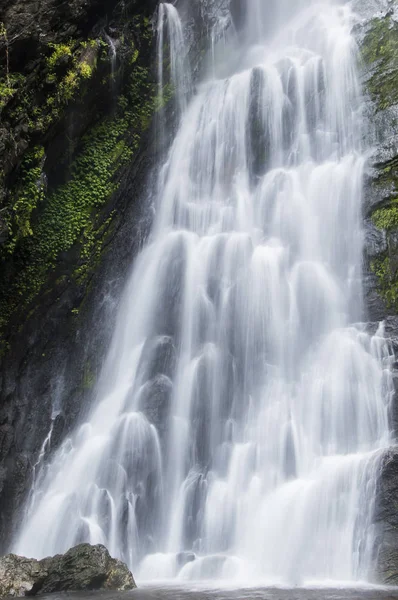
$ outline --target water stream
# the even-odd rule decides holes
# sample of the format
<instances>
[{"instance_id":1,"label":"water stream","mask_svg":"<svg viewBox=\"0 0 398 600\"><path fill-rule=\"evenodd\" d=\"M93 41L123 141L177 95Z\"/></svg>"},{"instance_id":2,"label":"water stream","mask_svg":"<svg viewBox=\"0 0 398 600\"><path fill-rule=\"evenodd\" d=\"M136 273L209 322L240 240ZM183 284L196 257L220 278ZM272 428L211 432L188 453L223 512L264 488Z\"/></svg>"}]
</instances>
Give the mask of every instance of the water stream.
<instances>
[{"instance_id":1,"label":"water stream","mask_svg":"<svg viewBox=\"0 0 398 600\"><path fill-rule=\"evenodd\" d=\"M159 85L162 94L167 70L181 116L179 128L159 177L159 195L151 239L135 263L119 313L118 321L91 418L61 447L42 477L13 548L16 552L39 557L63 551L78 542L106 543L111 553L127 561L139 578L221 579L289 584L328 581L370 580L374 537L372 518L380 451L390 444L389 411L392 389L389 367L392 358L381 327L375 336L368 335L363 320L361 268L363 241L361 209L365 154L356 46L351 33L355 18L347 4L331 1L298 1L278 0L246 0L241 30L217 28L211 36L209 70L193 95L180 15L172 5L160 6L158 32ZM225 13L220 18L228 25L232 21Z\"/></svg>"}]
</instances>

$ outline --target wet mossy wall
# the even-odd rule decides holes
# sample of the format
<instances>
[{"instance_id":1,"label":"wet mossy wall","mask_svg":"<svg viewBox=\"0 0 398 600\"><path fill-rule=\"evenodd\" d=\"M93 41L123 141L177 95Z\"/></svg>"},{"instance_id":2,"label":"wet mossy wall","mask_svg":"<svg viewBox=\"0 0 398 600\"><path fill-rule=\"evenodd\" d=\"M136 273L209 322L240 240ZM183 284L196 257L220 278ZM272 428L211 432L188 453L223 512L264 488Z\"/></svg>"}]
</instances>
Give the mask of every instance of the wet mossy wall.
<instances>
[{"instance_id":1,"label":"wet mossy wall","mask_svg":"<svg viewBox=\"0 0 398 600\"><path fill-rule=\"evenodd\" d=\"M152 211L145 201L157 153L150 127L159 108L154 60L154 29L152 20L157 0L74 0L61 4L56 0L0 0L0 289L0 551L7 550L32 482L38 457L49 457L90 407L106 347L111 337L116 304L132 261L149 230Z\"/></svg>"},{"instance_id":2,"label":"wet mossy wall","mask_svg":"<svg viewBox=\"0 0 398 600\"><path fill-rule=\"evenodd\" d=\"M86 286L118 217L110 200L117 190L124 170L140 151L142 137L147 132L156 109L156 88L151 61L153 54L153 26L151 20L154 4L131 0L128 4L117 4L83 37L73 38L61 32L59 41L43 41L36 50L35 65L26 65L17 57L13 61L13 46L7 22L3 22L0 29L2 71L0 79L0 100L1 122L0 141L3 151L0 204L0 352L6 352L13 335L27 317L40 308L39 296L53 291L66 278L81 287Z\"/></svg>"},{"instance_id":3,"label":"wet mossy wall","mask_svg":"<svg viewBox=\"0 0 398 600\"><path fill-rule=\"evenodd\" d=\"M366 65L374 67L374 70L367 83L367 90L370 94L375 102L378 110L382 110L392 106L398 103L398 89L397 85L398 69L398 25L392 18L392 16L385 16L385 17L373 19L363 41L362 58Z\"/></svg>"},{"instance_id":4,"label":"wet mossy wall","mask_svg":"<svg viewBox=\"0 0 398 600\"><path fill-rule=\"evenodd\" d=\"M165 58L165 90L158 96L154 58L156 8L159 0L0 0L0 87L0 494L0 552L6 552L23 515L29 492L51 456L89 412L97 394L97 386L114 328L118 304L135 257L145 242L151 228L154 211L152 196L157 181L156 169L170 142L153 135L152 124L161 108L168 133L174 129L177 113L172 100L173 90L168 79L167 50ZM181 1L193 69L197 74L215 17L212 0L200 2Z\"/></svg>"},{"instance_id":5,"label":"wet mossy wall","mask_svg":"<svg viewBox=\"0 0 398 600\"><path fill-rule=\"evenodd\" d=\"M384 237L383 250L370 260L370 269L375 274L379 293L385 304L387 313L395 315L398 310L398 148L395 143L398 132L398 23L394 20L392 11L386 15L371 19L362 42L362 60L367 74L364 90L372 102L371 119L381 131L376 131L376 143L387 148L384 152L379 152L375 163L373 176L369 184L373 198L368 215L375 227Z\"/></svg>"}]
</instances>

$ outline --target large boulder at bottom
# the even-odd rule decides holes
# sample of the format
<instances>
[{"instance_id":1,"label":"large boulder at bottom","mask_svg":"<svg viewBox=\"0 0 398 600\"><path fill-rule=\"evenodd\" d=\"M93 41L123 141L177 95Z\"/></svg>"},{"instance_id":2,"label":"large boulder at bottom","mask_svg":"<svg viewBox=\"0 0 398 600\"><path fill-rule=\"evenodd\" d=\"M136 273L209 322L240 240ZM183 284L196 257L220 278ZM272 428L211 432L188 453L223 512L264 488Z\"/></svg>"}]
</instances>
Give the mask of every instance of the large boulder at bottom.
<instances>
[{"instance_id":1,"label":"large boulder at bottom","mask_svg":"<svg viewBox=\"0 0 398 600\"><path fill-rule=\"evenodd\" d=\"M30 559L12 554L0 558L0 597L13 596L24 596L65 591L104 590L127 591L136 587L132 574L124 563L111 557L107 549L101 545L80 544L62 555L58 555L40 560Z\"/></svg>"}]
</instances>

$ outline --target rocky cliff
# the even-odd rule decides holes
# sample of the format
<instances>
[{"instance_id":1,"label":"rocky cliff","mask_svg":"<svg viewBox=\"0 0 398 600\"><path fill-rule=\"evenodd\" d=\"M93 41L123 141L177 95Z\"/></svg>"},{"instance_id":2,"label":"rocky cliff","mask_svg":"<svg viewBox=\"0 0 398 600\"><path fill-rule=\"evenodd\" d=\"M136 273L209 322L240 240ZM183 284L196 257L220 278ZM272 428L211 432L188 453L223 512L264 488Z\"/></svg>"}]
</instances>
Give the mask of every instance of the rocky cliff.
<instances>
[{"instance_id":1,"label":"rocky cliff","mask_svg":"<svg viewBox=\"0 0 398 600\"><path fill-rule=\"evenodd\" d=\"M166 82L161 105L157 87L155 61L156 0L42 0L0 0L0 267L0 551L6 551L28 493L42 473L42 466L90 407L104 355L110 339L118 303L129 268L148 233L152 218L151 192L156 178L155 166L163 149L151 126L161 110L167 110L168 125L173 128L174 112L171 87ZM198 69L211 25L213 0L183 5L193 64Z\"/></svg>"},{"instance_id":2,"label":"rocky cliff","mask_svg":"<svg viewBox=\"0 0 398 600\"><path fill-rule=\"evenodd\" d=\"M159 108L152 66L154 34L152 20L156 2L144 0L113 1L77 0L70 2L47 0L41 2L12 0L0 4L0 155L1 159L0 200L0 503L1 550L7 548L12 514L17 520L22 502L40 463L74 425L78 414L89 407L99 366L112 326L114 302L132 258L145 236L150 218L150 207L141 202L151 167L156 159L156 148L149 149L151 120Z\"/></svg>"},{"instance_id":3,"label":"rocky cliff","mask_svg":"<svg viewBox=\"0 0 398 600\"><path fill-rule=\"evenodd\" d=\"M398 40L398 9L396 1L382 0L356 1L356 8L361 19L356 28L361 54L365 100L365 117L369 125L366 142L373 150L369 159L365 190L364 216L365 222L365 250L364 261L365 283L365 304L369 321L378 322L384 320L386 336L391 339L393 350L398 353L398 236ZM398 584L398 513L397 498L398 474L398 454L391 448L382 460L382 471L377 492L374 523L377 533L377 541L374 558L374 578L380 582L394 585ZM395 437L398 432L397 398L391 398L391 415ZM394 366L393 377L396 390L398 382L398 365Z\"/></svg>"}]
</instances>

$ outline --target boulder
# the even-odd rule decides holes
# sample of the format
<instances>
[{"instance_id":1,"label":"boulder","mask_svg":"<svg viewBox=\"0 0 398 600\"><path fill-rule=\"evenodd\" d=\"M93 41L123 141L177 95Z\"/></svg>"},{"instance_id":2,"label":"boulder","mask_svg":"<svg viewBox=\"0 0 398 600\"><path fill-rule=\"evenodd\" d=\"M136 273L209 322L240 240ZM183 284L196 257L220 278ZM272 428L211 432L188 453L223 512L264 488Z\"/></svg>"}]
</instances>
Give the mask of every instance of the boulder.
<instances>
[{"instance_id":1,"label":"boulder","mask_svg":"<svg viewBox=\"0 0 398 600\"><path fill-rule=\"evenodd\" d=\"M127 566L120 561L111 557L107 549L102 545L80 544L62 555L58 555L40 560L30 559L12 554L0 558L0 597L13 596L24 596L64 591L103 590L126 591L136 587L133 577Z\"/></svg>"}]
</instances>

